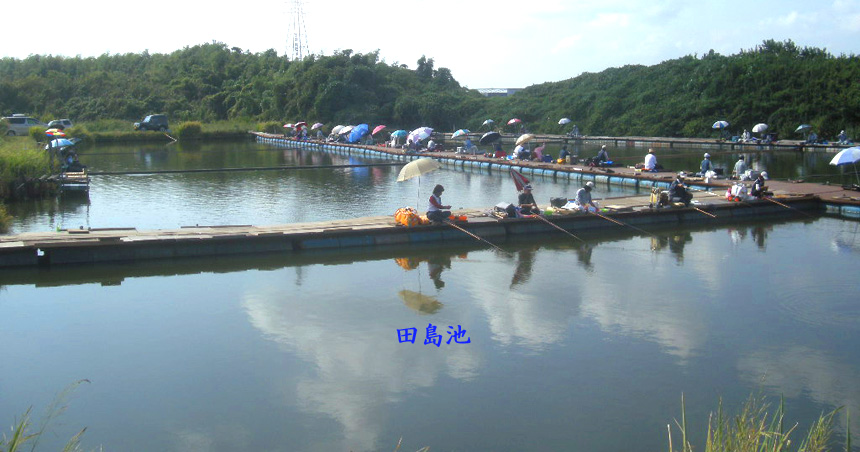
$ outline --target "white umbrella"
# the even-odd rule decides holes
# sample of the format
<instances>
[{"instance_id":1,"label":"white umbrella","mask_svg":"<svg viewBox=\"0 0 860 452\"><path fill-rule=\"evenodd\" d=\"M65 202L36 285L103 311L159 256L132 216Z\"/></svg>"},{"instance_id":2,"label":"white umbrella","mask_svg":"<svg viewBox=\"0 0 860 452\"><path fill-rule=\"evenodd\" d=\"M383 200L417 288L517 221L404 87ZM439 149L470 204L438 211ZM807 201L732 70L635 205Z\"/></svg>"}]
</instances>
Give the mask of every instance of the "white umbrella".
<instances>
[{"instance_id":1,"label":"white umbrella","mask_svg":"<svg viewBox=\"0 0 860 452\"><path fill-rule=\"evenodd\" d=\"M767 130L768 129L768 125L764 123L758 123L753 127L752 132L757 133L763 132Z\"/></svg>"},{"instance_id":2,"label":"white umbrella","mask_svg":"<svg viewBox=\"0 0 860 452\"><path fill-rule=\"evenodd\" d=\"M421 158L406 164L401 170L397 178L397 182L402 182L435 170L441 167L440 163L430 158Z\"/></svg>"},{"instance_id":3,"label":"white umbrella","mask_svg":"<svg viewBox=\"0 0 860 452\"><path fill-rule=\"evenodd\" d=\"M337 135L345 126L343 125L336 125L332 130L332 134L333 134Z\"/></svg>"},{"instance_id":4,"label":"white umbrella","mask_svg":"<svg viewBox=\"0 0 860 452\"><path fill-rule=\"evenodd\" d=\"M795 132L802 132L812 128L812 126L808 124L800 124L795 130Z\"/></svg>"},{"instance_id":5,"label":"white umbrella","mask_svg":"<svg viewBox=\"0 0 860 452\"><path fill-rule=\"evenodd\" d=\"M396 181L401 182L418 177L418 188L416 206L420 201L420 175L434 171L441 167L439 162L430 158L420 158L406 164L401 170Z\"/></svg>"},{"instance_id":6,"label":"white umbrella","mask_svg":"<svg viewBox=\"0 0 860 452\"><path fill-rule=\"evenodd\" d=\"M526 143L532 140L535 136L536 135L530 134L522 134L516 141L516 145L521 145Z\"/></svg>"},{"instance_id":7,"label":"white umbrella","mask_svg":"<svg viewBox=\"0 0 860 452\"><path fill-rule=\"evenodd\" d=\"M712 129L722 129L726 128L730 125L728 121L722 120L718 120L720 121L716 121L712 126Z\"/></svg>"},{"instance_id":8,"label":"white umbrella","mask_svg":"<svg viewBox=\"0 0 860 452\"><path fill-rule=\"evenodd\" d=\"M558 122L559 125L564 125L570 123L571 121L570 119L565 117L566 118L561 118Z\"/></svg>"},{"instance_id":9,"label":"white umbrella","mask_svg":"<svg viewBox=\"0 0 860 452\"><path fill-rule=\"evenodd\" d=\"M482 126L489 125L489 124L493 124L495 122L491 119L486 119L482 124Z\"/></svg>"},{"instance_id":10,"label":"white umbrella","mask_svg":"<svg viewBox=\"0 0 860 452\"><path fill-rule=\"evenodd\" d=\"M860 160L860 146L854 146L856 147L847 148L836 154L830 162L830 165L839 166L850 164L853 164L855 169L855 174L858 179L858 183L860 183L860 176L857 171L856 162Z\"/></svg>"},{"instance_id":11,"label":"white umbrella","mask_svg":"<svg viewBox=\"0 0 860 452\"><path fill-rule=\"evenodd\" d=\"M352 125L348 125L340 129L340 130L338 133L338 135L342 135L348 133L354 129L352 128L356 127Z\"/></svg>"}]
</instances>

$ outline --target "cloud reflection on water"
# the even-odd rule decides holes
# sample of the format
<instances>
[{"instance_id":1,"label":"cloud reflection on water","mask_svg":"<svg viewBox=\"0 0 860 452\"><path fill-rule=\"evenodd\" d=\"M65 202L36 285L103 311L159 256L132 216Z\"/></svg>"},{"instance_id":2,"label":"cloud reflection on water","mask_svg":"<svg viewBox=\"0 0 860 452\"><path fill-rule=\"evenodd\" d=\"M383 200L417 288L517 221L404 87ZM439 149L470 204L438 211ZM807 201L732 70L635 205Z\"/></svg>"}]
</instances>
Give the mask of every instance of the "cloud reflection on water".
<instances>
[{"instance_id":1,"label":"cloud reflection on water","mask_svg":"<svg viewBox=\"0 0 860 452\"><path fill-rule=\"evenodd\" d=\"M854 414L860 406L860 390L857 386L856 376L859 369L848 364L845 359L840 359L833 354L805 345L793 345L786 347L772 347L750 352L742 356L738 362L738 370L742 378L752 385L763 384L775 393L790 398L810 397L818 403L827 407L845 406ZM843 408L838 415L837 430L844 431L846 419L846 412ZM854 415L851 421L851 430L855 432L860 431L860 423Z\"/></svg>"},{"instance_id":2,"label":"cloud reflection on water","mask_svg":"<svg viewBox=\"0 0 860 452\"><path fill-rule=\"evenodd\" d=\"M405 393L435 385L439 377L446 374L452 378L467 380L477 377L481 360L477 347L445 345L445 350L428 350L419 344L423 335L420 331L415 344L399 344L394 329L379 329L379 306L383 301L356 296L345 302L341 299L322 299L311 296L286 297L283 291L271 288L248 293L243 302L251 323L268 338L300 356L312 365L312 369L300 378L295 388L302 410L330 416L343 426L343 450L378 450L379 435L390 422L388 404L398 401ZM405 323L396 327L420 326L425 320L418 321L413 311L404 308L396 293L392 293L397 311L407 314L395 316ZM330 293L338 293L338 288L331 288Z\"/></svg>"}]
</instances>

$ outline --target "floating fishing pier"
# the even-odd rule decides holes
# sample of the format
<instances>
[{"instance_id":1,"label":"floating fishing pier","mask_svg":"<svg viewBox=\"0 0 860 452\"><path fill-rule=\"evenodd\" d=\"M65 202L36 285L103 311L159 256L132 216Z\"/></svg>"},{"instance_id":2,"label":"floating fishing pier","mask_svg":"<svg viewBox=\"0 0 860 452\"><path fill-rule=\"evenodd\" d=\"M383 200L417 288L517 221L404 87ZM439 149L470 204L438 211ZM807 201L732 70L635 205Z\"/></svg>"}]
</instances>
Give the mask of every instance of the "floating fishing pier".
<instances>
[{"instance_id":1,"label":"floating fishing pier","mask_svg":"<svg viewBox=\"0 0 860 452\"><path fill-rule=\"evenodd\" d=\"M489 214L490 208L475 208L456 211L455 215L467 216L467 221L453 224L404 227L396 225L393 215L320 222L265 226L245 225L195 225L176 229L140 230L131 228L62 230L57 232L39 232L0 236L0 267L24 267L266 253L302 253L366 247L405 246L412 244L475 241L474 235L499 243L509 238L556 234L593 234L611 229L637 234L681 225L728 224L752 219L797 217L824 214L860 219L860 195L840 187L817 184L769 181L768 186L775 198L743 202L729 202L723 196L730 182L723 180L707 182L688 177L687 186L696 191L694 207L651 208L650 194L603 199L606 210L596 214L578 212L557 214L539 218L498 218ZM430 157L449 167L460 168L472 167L506 172L513 168L524 174L602 184L613 184L648 190L653 187L667 189L675 173L641 173L629 168L594 168L578 165L501 160L446 152L407 154L403 150L382 147L294 141L277 135L255 134L257 140L278 146L407 162L417 158Z\"/></svg>"}]
</instances>

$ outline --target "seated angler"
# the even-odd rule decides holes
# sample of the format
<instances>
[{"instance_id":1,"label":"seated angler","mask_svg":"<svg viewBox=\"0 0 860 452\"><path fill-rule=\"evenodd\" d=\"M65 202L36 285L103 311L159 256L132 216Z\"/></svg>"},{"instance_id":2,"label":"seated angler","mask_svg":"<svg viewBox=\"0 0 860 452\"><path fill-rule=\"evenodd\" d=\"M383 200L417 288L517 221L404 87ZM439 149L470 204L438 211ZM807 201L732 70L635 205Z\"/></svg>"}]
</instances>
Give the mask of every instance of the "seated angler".
<instances>
[{"instance_id":1,"label":"seated angler","mask_svg":"<svg viewBox=\"0 0 860 452\"><path fill-rule=\"evenodd\" d=\"M519 194L518 199L518 204L520 211L519 213L522 215L532 215L539 214L540 212L533 195L531 185L526 184L523 188L523 192Z\"/></svg>"},{"instance_id":2,"label":"seated angler","mask_svg":"<svg viewBox=\"0 0 860 452\"><path fill-rule=\"evenodd\" d=\"M606 145L602 145L601 148L596 157L596 162L599 163L603 163L609 161L609 158L607 149Z\"/></svg>"},{"instance_id":3,"label":"seated angler","mask_svg":"<svg viewBox=\"0 0 860 452\"><path fill-rule=\"evenodd\" d=\"M733 170L732 177L734 179L741 180L748 169L744 159L744 155L740 155L738 160L735 165Z\"/></svg>"},{"instance_id":4,"label":"seated angler","mask_svg":"<svg viewBox=\"0 0 860 452\"><path fill-rule=\"evenodd\" d=\"M692 193L689 192L684 184L685 172L679 172L675 179L670 185L669 190L669 195L672 201L677 200L684 203L687 206L689 206L693 197Z\"/></svg>"},{"instance_id":5,"label":"seated angler","mask_svg":"<svg viewBox=\"0 0 860 452\"><path fill-rule=\"evenodd\" d=\"M644 161L644 170L647 171L652 171L652 172L657 170L657 159L653 149L649 149Z\"/></svg>"},{"instance_id":6,"label":"seated angler","mask_svg":"<svg viewBox=\"0 0 860 452\"><path fill-rule=\"evenodd\" d=\"M767 172L761 172L754 181L752 185L750 193L753 197L761 199L765 196L767 188L765 184L768 177Z\"/></svg>"},{"instance_id":7,"label":"seated angler","mask_svg":"<svg viewBox=\"0 0 860 452\"><path fill-rule=\"evenodd\" d=\"M598 208L597 202L592 200L592 196L591 193L595 186L594 182L588 181L584 187L579 189L576 193L573 205L573 209L590 212L597 212Z\"/></svg>"},{"instance_id":8,"label":"seated angler","mask_svg":"<svg viewBox=\"0 0 860 452\"><path fill-rule=\"evenodd\" d=\"M443 185L437 184L434 188L431 196L429 199L429 207L426 215L431 222L436 223L442 223L451 216L450 205L442 205L441 196L444 189Z\"/></svg>"},{"instance_id":9,"label":"seated angler","mask_svg":"<svg viewBox=\"0 0 860 452\"><path fill-rule=\"evenodd\" d=\"M713 171L713 167L712 163L710 159L710 154L705 152L704 158L700 165L700 173L702 177L707 177L707 173L710 171Z\"/></svg>"},{"instance_id":10,"label":"seated angler","mask_svg":"<svg viewBox=\"0 0 860 452\"><path fill-rule=\"evenodd\" d=\"M559 156L559 163L563 163L566 162L566 158L571 155L568 149L568 145L564 144L561 149Z\"/></svg>"}]
</instances>

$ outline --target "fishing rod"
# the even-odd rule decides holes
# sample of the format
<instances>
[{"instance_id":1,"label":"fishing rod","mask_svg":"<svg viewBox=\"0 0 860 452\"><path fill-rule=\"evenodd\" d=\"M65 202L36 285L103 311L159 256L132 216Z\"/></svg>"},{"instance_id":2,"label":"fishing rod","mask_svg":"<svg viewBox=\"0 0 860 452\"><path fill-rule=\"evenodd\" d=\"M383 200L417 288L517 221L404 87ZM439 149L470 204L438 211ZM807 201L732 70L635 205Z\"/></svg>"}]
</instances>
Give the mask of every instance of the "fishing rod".
<instances>
[{"instance_id":1,"label":"fishing rod","mask_svg":"<svg viewBox=\"0 0 860 452\"><path fill-rule=\"evenodd\" d=\"M764 199L780 206L789 209L793 210L806 216L810 218L815 218L815 217L807 213L793 207L777 201L767 197L763 197L762 199Z\"/></svg>"},{"instance_id":2,"label":"fishing rod","mask_svg":"<svg viewBox=\"0 0 860 452\"><path fill-rule=\"evenodd\" d=\"M599 213L590 211L586 208L586 212L597 216L601 218L619 225L629 227L656 238L657 236L649 232L629 224L605 216Z\"/></svg>"},{"instance_id":3,"label":"fishing rod","mask_svg":"<svg viewBox=\"0 0 860 452\"><path fill-rule=\"evenodd\" d=\"M486 243L497 250L505 253L510 255L510 253L494 244L483 238L461 227L446 219L443 222L460 231L463 232L479 241L485 242Z\"/></svg>"},{"instance_id":4,"label":"fishing rod","mask_svg":"<svg viewBox=\"0 0 860 452\"><path fill-rule=\"evenodd\" d=\"M697 207L693 206L688 206L695 210L699 212L712 218L717 218L717 216L708 212L705 211Z\"/></svg>"},{"instance_id":5,"label":"fishing rod","mask_svg":"<svg viewBox=\"0 0 860 452\"><path fill-rule=\"evenodd\" d=\"M771 202L785 208L793 210L810 218L815 218L815 217L807 213L793 207L772 199L768 197L757 198L759 199L763 199ZM748 202L739 200L737 202L747 207L751 208L755 207ZM692 188L690 189L711 194L715 196L720 196L717 194L709 191Z\"/></svg>"},{"instance_id":6,"label":"fishing rod","mask_svg":"<svg viewBox=\"0 0 860 452\"><path fill-rule=\"evenodd\" d=\"M559 226L545 218L540 215L536 215L537 218L564 233L580 241L585 242L584 240Z\"/></svg>"}]
</instances>

